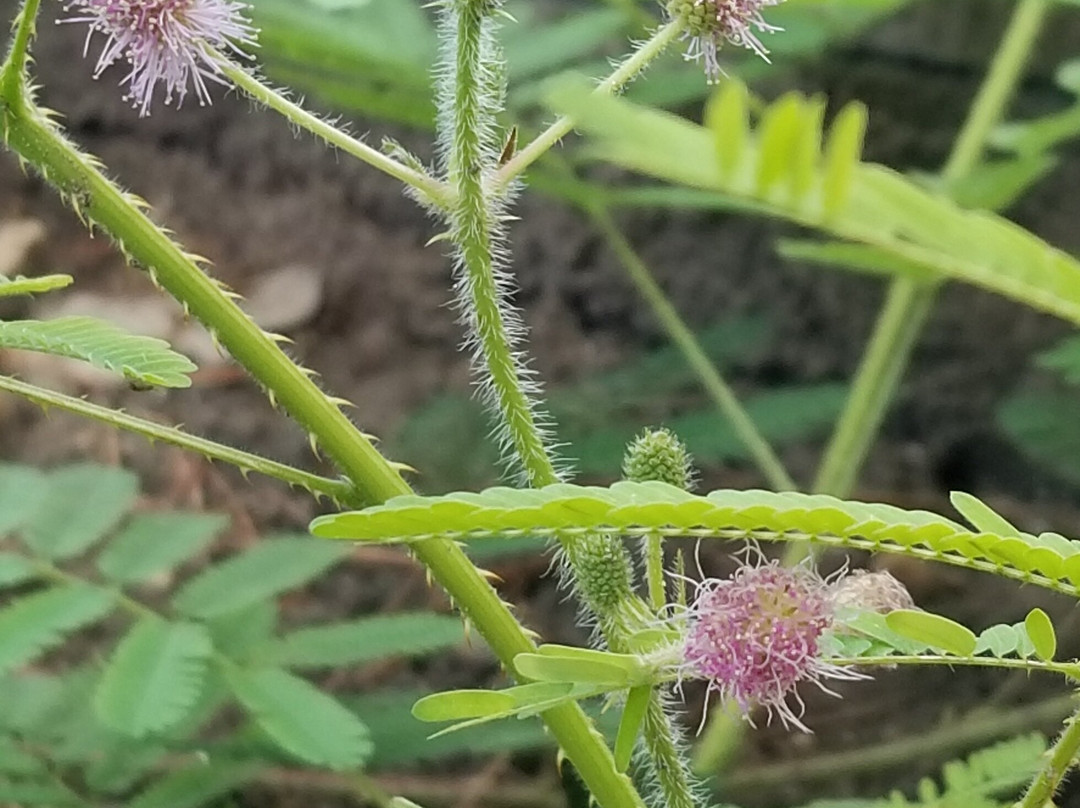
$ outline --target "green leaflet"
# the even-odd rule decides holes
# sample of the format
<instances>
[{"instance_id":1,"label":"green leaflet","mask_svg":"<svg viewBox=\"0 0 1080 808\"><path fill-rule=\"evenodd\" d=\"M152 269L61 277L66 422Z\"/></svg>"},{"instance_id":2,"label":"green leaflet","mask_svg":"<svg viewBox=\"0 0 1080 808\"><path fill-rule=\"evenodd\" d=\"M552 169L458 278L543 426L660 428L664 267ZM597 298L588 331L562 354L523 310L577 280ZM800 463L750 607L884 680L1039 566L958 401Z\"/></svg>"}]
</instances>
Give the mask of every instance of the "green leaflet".
<instances>
[{"instance_id":1,"label":"green leaflet","mask_svg":"<svg viewBox=\"0 0 1080 808\"><path fill-rule=\"evenodd\" d=\"M371 755L371 744L366 727L355 715L330 696L320 691L304 680L277 668L246 669L230 666L225 669L225 675L232 692L264 732L282 748L308 763L333 769L344 770L360 766Z\"/></svg>"},{"instance_id":2,"label":"green leaflet","mask_svg":"<svg viewBox=\"0 0 1080 808\"><path fill-rule=\"evenodd\" d=\"M174 608L184 615L197 618L211 618L244 608L306 583L343 558L346 553L337 551L321 552L304 537L284 536L264 539L242 554L209 568L187 582L173 597Z\"/></svg>"},{"instance_id":3,"label":"green leaflet","mask_svg":"<svg viewBox=\"0 0 1080 808\"><path fill-rule=\"evenodd\" d=\"M100 718L113 729L136 738L168 729L186 716L199 697L212 649L209 633L203 626L194 623L170 622L157 617L147 617L140 620L119 643L105 669L95 695L95 707Z\"/></svg>"},{"instance_id":4,"label":"green leaflet","mask_svg":"<svg viewBox=\"0 0 1080 808\"><path fill-rule=\"evenodd\" d=\"M31 661L47 650L63 642L67 634L99 620L113 608L112 595L107 591L83 584L58 586L20 598L0 610L0 673L5 673Z\"/></svg>"},{"instance_id":5,"label":"green leaflet","mask_svg":"<svg viewBox=\"0 0 1080 808\"><path fill-rule=\"evenodd\" d=\"M126 803L128 808L198 808L255 778L263 766L255 762L210 761L206 764L199 762L181 770L172 772L154 783Z\"/></svg>"},{"instance_id":6,"label":"green leaflet","mask_svg":"<svg viewBox=\"0 0 1080 808\"><path fill-rule=\"evenodd\" d=\"M90 464L77 464L58 469L48 476L43 497L38 499L37 506L27 518L21 536L26 545L38 554L50 559L67 559L83 553L115 527L134 504L138 494L138 482L135 475L122 469Z\"/></svg>"},{"instance_id":7,"label":"green leaflet","mask_svg":"<svg viewBox=\"0 0 1080 808\"><path fill-rule=\"evenodd\" d=\"M840 111L812 154L806 150L819 125L815 101L786 95L764 111L759 127L742 146L726 143L728 134L742 142L747 108L727 96L744 92L733 82L726 82L707 112L707 126L696 125L677 117L612 98L594 97L583 83L562 83L548 100L555 110L574 116L577 126L591 137L591 156L673 184L714 192L715 196L756 203L762 212L817 229L833 237L876 248L905 263L923 268L939 280L957 280L983 287L1075 323L1080 323L1080 263L1014 224L992 214L966 210L885 167L858 161L866 113L855 104Z\"/></svg>"},{"instance_id":8,"label":"green leaflet","mask_svg":"<svg viewBox=\"0 0 1080 808\"><path fill-rule=\"evenodd\" d=\"M98 557L97 566L106 577L117 583L131 583L143 581L154 575L167 571L200 552L227 526L228 518L220 514L163 512L139 514L132 517L121 532L108 542Z\"/></svg>"},{"instance_id":9,"label":"green leaflet","mask_svg":"<svg viewBox=\"0 0 1080 808\"><path fill-rule=\"evenodd\" d=\"M373 616L353 621L299 629L274 640L257 651L259 660L289 667L312 668L341 666L373 661L393 655L420 656L462 643L464 636L461 620L457 617L420 612Z\"/></svg>"},{"instance_id":10,"label":"green leaflet","mask_svg":"<svg viewBox=\"0 0 1080 808\"><path fill-rule=\"evenodd\" d=\"M164 340L129 334L109 323L92 317L61 317L47 321L0 321L0 347L28 350L82 360L101 368L122 374L132 384L180 388L191 386L189 374L198 368L188 359L172 350Z\"/></svg>"},{"instance_id":11,"label":"green leaflet","mask_svg":"<svg viewBox=\"0 0 1080 808\"><path fill-rule=\"evenodd\" d=\"M454 538L511 537L522 534L556 536L595 531L771 541L809 540L822 544L909 555L995 573L1076 595L1080 586L1080 543L1051 533L1008 535L972 531L945 517L923 511L910 511L888 505L844 501L823 495L725 490L698 496L664 484L620 482L606 488L564 484L525 490L497 487L478 493L463 492L437 497L404 496L369 509L320 517L312 522L311 531L319 537L386 542L406 542L435 537Z\"/></svg>"}]
</instances>

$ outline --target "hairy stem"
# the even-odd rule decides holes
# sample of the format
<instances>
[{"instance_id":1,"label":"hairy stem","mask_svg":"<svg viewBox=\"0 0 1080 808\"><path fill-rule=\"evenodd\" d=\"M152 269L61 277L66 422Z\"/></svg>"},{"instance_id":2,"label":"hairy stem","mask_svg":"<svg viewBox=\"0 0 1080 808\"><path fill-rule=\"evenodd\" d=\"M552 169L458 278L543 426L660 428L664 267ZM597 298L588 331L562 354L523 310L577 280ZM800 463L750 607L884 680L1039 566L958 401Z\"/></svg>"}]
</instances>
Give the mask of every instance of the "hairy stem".
<instances>
[{"instance_id":1,"label":"hairy stem","mask_svg":"<svg viewBox=\"0 0 1080 808\"><path fill-rule=\"evenodd\" d=\"M1049 752L1046 762L1023 797L1017 804L1017 808L1044 808L1052 803L1052 798L1065 776L1075 763L1080 752L1080 712L1075 712L1066 719L1065 728Z\"/></svg>"},{"instance_id":2,"label":"hairy stem","mask_svg":"<svg viewBox=\"0 0 1080 808\"><path fill-rule=\"evenodd\" d=\"M937 287L906 278L898 278L891 283L887 298L858 371L844 411L828 446L813 491L843 497L849 495L889 404L893 400L919 334L933 307ZM947 187L966 176L980 161L989 131L1001 118L1014 92L1049 7L1048 0L1020 0L1013 15L985 79L941 173Z\"/></svg>"},{"instance_id":3,"label":"hairy stem","mask_svg":"<svg viewBox=\"0 0 1080 808\"><path fill-rule=\"evenodd\" d=\"M662 804L666 808L696 808L699 801L692 785L685 755L678 742L676 731L664 708L659 691L654 688L651 693L642 724L642 735L651 765L664 799Z\"/></svg>"},{"instance_id":4,"label":"hairy stem","mask_svg":"<svg viewBox=\"0 0 1080 808\"><path fill-rule=\"evenodd\" d=\"M341 505L355 499L355 491L348 481L327 478L198 436L188 434L177 428L160 424L78 398L42 388L10 377L0 376L0 389L18 395L47 409L52 407L99 421L113 427L141 435L151 441L159 441L198 453L209 459L227 463L245 472L253 471L305 489L316 495L325 495Z\"/></svg>"},{"instance_id":5,"label":"hairy stem","mask_svg":"<svg viewBox=\"0 0 1080 808\"><path fill-rule=\"evenodd\" d=\"M512 449L527 484L537 487L558 482L559 476L549 452L530 396L531 388L514 333L523 329L507 300L505 270L497 264L502 214L496 197L488 195L484 179L493 171L497 156L494 144L495 116L501 105L502 80L498 73L502 67L494 37L493 4L485 0L451 0L447 5L446 38L453 43L448 86L441 92L440 119L445 124L441 136L446 145L448 179L457 194L450 214L451 236L457 247L459 303L476 345L483 393L489 397L499 420L503 447Z\"/></svg>"},{"instance_id":6,"label":"hairy stem","mask_svg":"<svg viewBox=\"0 0 1080 808\"><path fill-rule=\"evenodd\" d=\"M96 163L69 144L43 114L27 102L23 98L0 97L0 131L5 143L53 184L65 198L112 236L133 261L150 269L164 288L187 305L192 314L214 331L225 348L254 375L313 436L350 479L363 502L382 502L393 496L412 493L397 469L386 461L342 412L282 350L244 314L233 299L143 213L136 201L116 188L96 167ZM435 540L416 544L412 550L475 626L508 670L517 654L535 651L536 646L486 580L457 545L449 541ZM563 750L576 765L599 804L608 808L636 807L642 804L629 779L617 772L611 752L577 704L547 710L542 717Z\"/></svg>"},{"instance_id":7,"label":"hairy stem","mask_svg":"<svg viewBox=\"0 0 1080 808\"><path fill-rule=\"evenodd\" d=\"M385 173L417 191L422 199L439 208L444 208L448 203L448 190L445 184L424 172L419 171L398 161L325 121L262 82L250 73L220 54L217 62L227 78L255 101L266 106L285 117L290 123L309 132L327 143Z\"/></svg>"},{"instance_id":8,"label":"hairy stem","mask_svg":"<svg viewBox=\"0 0 1080 808\"><path fill-rule=\"evenodd\" d=\"M677 21L670 21L657 30L617 67L615 71L597 85L596 93L608 95L618 93L635 78L682 33L682 25ZM565 114L556 120L500 168L493 178L492 187L496 196L505 193L515 179L573 129L575 119Z\"/></svg>"}]
</instances>

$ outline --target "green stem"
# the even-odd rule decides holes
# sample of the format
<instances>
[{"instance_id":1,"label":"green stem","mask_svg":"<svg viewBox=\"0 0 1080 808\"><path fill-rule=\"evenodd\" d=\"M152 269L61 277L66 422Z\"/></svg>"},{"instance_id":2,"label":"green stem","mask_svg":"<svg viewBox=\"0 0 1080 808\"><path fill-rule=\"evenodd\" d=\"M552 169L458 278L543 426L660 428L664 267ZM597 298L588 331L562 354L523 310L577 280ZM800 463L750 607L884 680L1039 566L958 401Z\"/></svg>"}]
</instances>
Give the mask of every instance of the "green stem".
<instances>
[{"instance_id":1,"label":"green stem","mask_svg":"<svg viewBox=\"0 0 1080 808\"><path fill-rule=\"evenodd\" d=\"M1051 5L1047 0L1019 0L984 80L941 172L942 179L949 184L968 175L981 161L988 136L1001 119L1018 83Z\"/></svg>"},{"instance_id":2,"label":"green stem","mask_svg":"<svg viewBox=\"0 0 1080 808\"><path fill-rule=\"evenodd\" d=\"M642 724L642 734L654 772L664 798L664 808L695 808L699 803L694 792L684 754L680 748L671 721L665 711L658 690L652 689Z\"/></svg>"},{"instance_id":3,"label":"green stem","mask_svg":"<svg viewBox=\"0 0 1080 808\"><path fill-rule=\"evenodd\" d=\"M634 79L682 33L683 27L678 21L670 21L657 30L617 67L615 71L600 83L594 91L599 94L608 95L617 93ZM571 116L565 115L558 118L498 170L491 183L493 192L496 196L503 194L514 180L572 130L575 122Z\"/></svg>"},{"instance_id":4,"label":"green stem","mask_svg":"<svg viewBox=\"0 0 1080 808\"><path fill-rule=\"evenodd\" d=\"M856 376L847 403L826 451L813 491L843 497L849 495L890 402L894 397L918 336L933 307L936 297L937 284L929 285L906 278L897 278L891 283L887 298ZM1014 92L1049 7L1048 0L1020 0L1016 8L979 92L940 175L947 187L965 177L981 160L988 134L1000 119Z\"/></svg>"},{"instance_id":5,"label":"green stem","mask_svg":"<svg viewBox=\"0 0 1080 808\"><path fill-rule=\"evenodd\" d=\"M618 227L607 210L600 205L586 203L586 210L619 259L622 265L670 339L699 378L706 392L729 423L772 489L778 491L792 491L798 488L733 391L717 370L699 343L655 280L648 268Z\"/></svg>"},{"instance_id":6,"label":"green stem","mask_svg":"<svg viewBox=\"0 0 1080 808\"><path fill-rule=\"evenodd\" d=\"M16 18L14 36L6 58L0 69L0 99L11 101L22 100L26 91L23 79L28 58L29 47L34 35L36 18L41 0L25 0Z\"/></svg>"},{"instance_id":7,"label":"green stem","mask_svg":"<svg viewBox=\"0 0 1080 808\"><path fill-rule=\"evenodd\" d=\"M177 428L159 424L78 398L45 389L10 377L0 376L0 388L37 404L46 409L52 407L93 419L113 427L138 434L152 441L159 441L198 453L209 459L227 463L246 472L253 471L305 489L316 495L324 495L341 504L346 504L355 497L355 492L350 482L322 477L272 460L197 436L188 434Z\"/></svg>"},{"instance_id":8,"label":"green stem","mask_svg":"<svg viewBox=\"0 0 1080 808\"><path fill-rule=\"evenodd\" d=\"M1080 712L1071 714L1066 720L1065 728L1051 749L1046 763L1036 776L1028 790L1017 804L1017 808L1044 808L1052 804L1052 798L1064 777L1075 763L1080 752Z\"/></svg>"},{"instance_id":9,"label":"green stem","mask_svg":"<svg viewBox=\"0 0 1080 808\"><path fill-rule=\"evenodd\" d=\"M257 327L218 284L149 220L134 200L111 184L89 159L68 143L42 114L22 99L2 98L7 106L0 106L0 132L8 146L43 174L70 201L76 200L81 209L115 239L135 262L151 269L161 284L216 334L219 340L282 404L340 466L361 496L355 502L382 502L391 497L412 492L396 468L388 463L313 381L282 352L275 341ZM489 584L455 543L434 539L414 545L413 552L460 607L509 670L516 655L535 651L535 644ZM562 749L576 765L599 804L608 808L642 806L629 779L617 772L611 751L577 704L547 710L542 717Z\"/></svg>"},{"instance_id":10,"label":"green stem","mask_svg":"<svg viewBox=\"0 0 1080 808\"><path fill-rule=\"evenodd\" d=\"M425 173L404 164L359 140L354 138L295 103L222 55L218 55L217 62L228 79L254 100L281 114L292 124L308 131L329 144L387 174L419 192L423 200L438 208L445 208L448 203L448 190L445 184Z\"/></svg>"},{"instance_id":11,"label":"green stem","mask_svg":"<svg viewBox=\"0 0 1080 808\"><path fill-rule=\"evenodd\" d=\"M645 577L649 602L654 612L660 613L667 601L664 580L663 536L657 534L650 534L643 538L644 544Z\"/></svg>"},{"instance_id":12,"label":"green stem","mask_svg":"<svg viewBox=\"0 0 1080 808\"><path fill-rule=\"evenodd\" d=\"M500 68L485 61L495 61L490 3L481 0L453 0L454 45L452 81L453 106L448 116L449 130L441 135L448 144L448 176L456 195L451 214L452 238L458 248L463 295L462 306L475 339L485 377L483 384L491 394L508 446L513 448L528 484L536 488L558 482L559 478L522 378L523 369L507 321L513 314L498 283L495 252L500 213L496 199L488 195L483 178L492 170L497 157L490 141L498 104L493 87L500 82L491 72Z\"/></svg>"},{"instance_id":13,"label":"green stem","mask_svg":"<svg viewBox=\"0 0 1080 808\"><path fill-rule=\"evenodd\" d=\"M911 351L933 307L937 286L905 278L898 278L891 283L873 335L856 375L843 413L829 443L813 486L813 491L841 497L849 495L886 411L895 394L910 358Z\"/></svg>"}]
</instances>

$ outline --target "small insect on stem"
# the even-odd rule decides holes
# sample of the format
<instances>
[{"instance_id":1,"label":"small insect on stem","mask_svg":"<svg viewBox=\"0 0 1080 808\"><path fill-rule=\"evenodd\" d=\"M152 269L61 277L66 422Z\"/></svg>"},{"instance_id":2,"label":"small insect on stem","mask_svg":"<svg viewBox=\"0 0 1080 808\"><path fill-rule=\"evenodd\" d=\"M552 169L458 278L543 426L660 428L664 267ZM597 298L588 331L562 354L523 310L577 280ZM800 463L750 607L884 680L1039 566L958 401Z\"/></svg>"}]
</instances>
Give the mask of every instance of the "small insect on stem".
<instances>
[{"instance_id":1,"label":"small insect on stem","mask_svg":"<svg viewBox=\"0 0 1080 808\"><path fill-rule=\"evenodd\" d=\"M516 152L518 137L518 127L515 125L511 127L497 162L497 166L501 168L509 162Z\"/></svg>"}]
</instances>

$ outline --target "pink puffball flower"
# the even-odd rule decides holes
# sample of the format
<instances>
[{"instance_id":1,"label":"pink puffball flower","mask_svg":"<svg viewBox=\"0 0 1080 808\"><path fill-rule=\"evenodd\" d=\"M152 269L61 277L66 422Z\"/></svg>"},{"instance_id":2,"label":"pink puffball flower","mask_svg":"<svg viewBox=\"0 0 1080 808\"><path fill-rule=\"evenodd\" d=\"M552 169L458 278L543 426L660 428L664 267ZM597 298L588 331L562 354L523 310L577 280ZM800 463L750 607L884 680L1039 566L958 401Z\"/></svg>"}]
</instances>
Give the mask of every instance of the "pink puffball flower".
<instances>
[{"instance_id":1,"label":"pink puffball flower","mask_svg":"<svg viewBox=\"0 0 1080 808\"><path fill-rule=\"evenodd\" d=\"M768 24L763 17L762 8L777 5L784 0L670 0L667 7L670 17L681 22L684 28L683 38L690 41L684 58L694 61L703 61L707 80L711 83L716 83L723 72L718 61L718 52L724 42L751 50L768 62L768 52L756 32L771 33L782 29Z\"/></svg>"},{"instance_id":2,"label":"pink puffball flower","mask_svg":"<svg viewBox=\"0 0 1080 808\"><path fill-rule=\"evenodd\" d=\"M683 644L680 676L707 680L709 692L736 703L751 724L750 711L759 706L779 717L783 724L809 732L801 720L803 705L795 688L802 682L812 682L831 694L821 681L826 678L845 679L866 678L861 674L835 666L820 658L819 642L832 625L834 608L831 584L807 566L783 567L776 561L742 565L730 579L708 579L698 584L695 599L688 611L688 627ZM796 700L797 710L788 703L789 696Z\"/></svg>"},{"instance_id":3,"label":"pink puffball flower","mask_svg":"<svg viewBox=\"0 0 1080 808\"><path fill-rule=\"evenodd\" d=\"M242 15L248 4L231 0L68 0L64 9L72 15L61 21L88 23L90 27L84 49L85 56L94 32L104 33L106 40L94 70L95 78L117 61L126 61L131 68L120 84L127 85L126 99L139 110L140 117L148 115L154 91L159 83L164 85L165 103L170 104L175 99L179 108L192 86L201 106L211 102L207 80L226 85L213 51L218 50L241 54L240 45L254 45L256 31Z\"/></svg>"}]
</instances>

